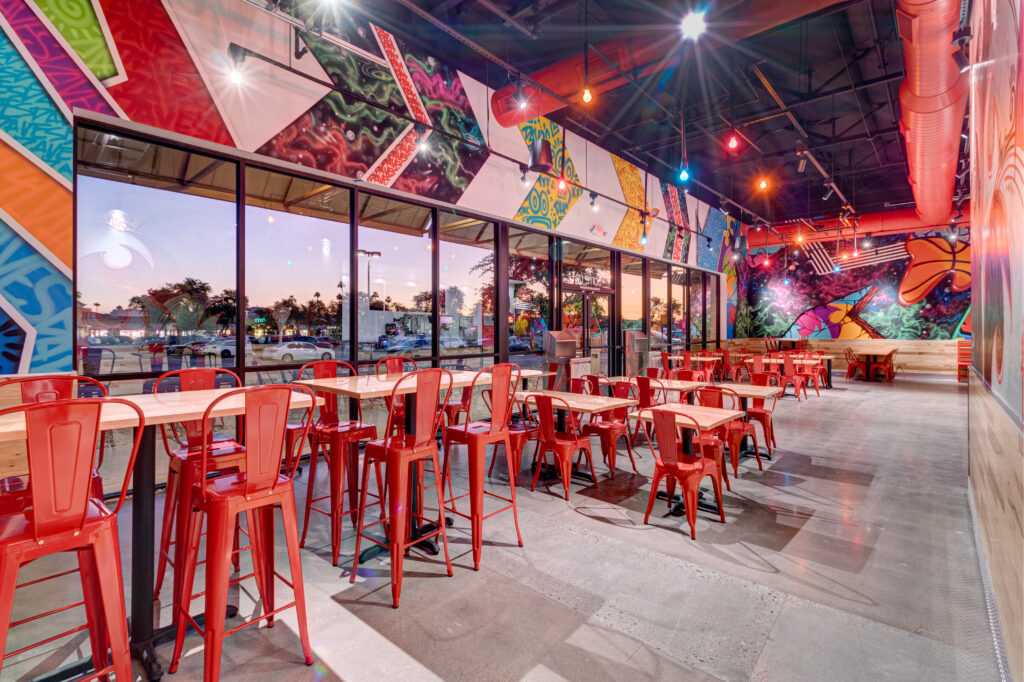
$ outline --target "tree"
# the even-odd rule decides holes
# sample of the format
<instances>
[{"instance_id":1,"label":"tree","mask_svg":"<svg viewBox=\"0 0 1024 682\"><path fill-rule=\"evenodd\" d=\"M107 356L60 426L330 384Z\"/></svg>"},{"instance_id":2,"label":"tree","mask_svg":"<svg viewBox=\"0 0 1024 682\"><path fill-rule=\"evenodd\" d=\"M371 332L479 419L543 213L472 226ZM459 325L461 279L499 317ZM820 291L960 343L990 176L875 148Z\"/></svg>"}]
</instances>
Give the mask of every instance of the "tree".
<instances>
[{"instance_id":1,"label":"tree","mask_svg":"<svg viewBox=\"0 0 1024 682\"><path fill-rule=\"evenodd\" d=\"M237 297L235 289L225 289L220 293L209 298L209 303L207 307L207 314L212 316L216 315L219 316L219 323L221 327L226 329L237 323ZM244 307L247 309L248 298Z\"/></svg>"},{"instance_id":2,"label":"tree","mask_svg":"<svg viewBox=\"0 0 1024 682\"><path fill-rule=\"evenodd\" d=\"M430 312L432 308L432 292L424 289L413 296L413 301L414 309L419 311Z\"/></svg>"},{"instance_id":3,"label":"tree","mask_svg":"<svg viewBox=\"0 0 1024 682\"><path fill-rule=\"evenodd\" d=\"M368 310L385 310L385 306L384 301L382 301L377 291L373 291L370 295L368 305Z\"/></svg>"},{"instance_id":4,"label":"tree","mask_svg":"<svg viewBox=\"0 0 1024 682\"><path fill-rule=\"evenodd\" d=\"M444 299L442 307L442 312L449 315L457 315L462 313L465 298L462 289L456 286L450 285L444 291Z\"/></svg>"}]
</instances>

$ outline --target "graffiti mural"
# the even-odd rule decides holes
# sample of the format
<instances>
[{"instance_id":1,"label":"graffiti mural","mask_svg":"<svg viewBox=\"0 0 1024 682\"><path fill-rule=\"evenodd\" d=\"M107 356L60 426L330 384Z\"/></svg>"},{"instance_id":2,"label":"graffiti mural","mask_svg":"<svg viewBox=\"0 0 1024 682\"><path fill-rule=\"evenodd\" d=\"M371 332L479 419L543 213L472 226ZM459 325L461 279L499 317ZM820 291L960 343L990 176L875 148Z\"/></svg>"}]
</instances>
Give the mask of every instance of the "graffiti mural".
<instances>
[{"instance_id":1,"label":"graffiti mural","mask_svg":"<svg viewBox=\"0 0 1024 682\"><path fill-rule=\"evenodd\" d=\"M950 339L969 335L971 292L970 246L968 230L960 230L955 241L933 232L873 238L870 248L858 251L856 255L832 243L815 242L798 251L756 249L739 262L740 278L745 285L738 302L735 337L780 336L790 338L852 339L857 338L920 339Z\"/></svg>"}]
</instances>

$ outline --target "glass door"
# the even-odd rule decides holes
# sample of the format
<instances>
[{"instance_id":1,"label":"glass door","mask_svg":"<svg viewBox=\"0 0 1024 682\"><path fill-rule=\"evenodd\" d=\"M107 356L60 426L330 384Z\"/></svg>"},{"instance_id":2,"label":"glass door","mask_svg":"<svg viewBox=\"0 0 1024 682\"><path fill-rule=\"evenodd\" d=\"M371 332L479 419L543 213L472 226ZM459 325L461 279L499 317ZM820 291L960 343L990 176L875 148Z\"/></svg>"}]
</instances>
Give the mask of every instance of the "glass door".
<instances>
[{"instance_id":1,"label":"glass door","mask_svg":"<svg viewBox=\"0 0 1024 682\"><path fill-rule=\"evenodd\" d=\"M596 352L599 358L597 366L592 369L607 374L609 367L610 324L611 298L610 293L565 288L562 294L562 330L572 333L576 340L578 357L589 357Z\"/></svg>"}]
</instances>

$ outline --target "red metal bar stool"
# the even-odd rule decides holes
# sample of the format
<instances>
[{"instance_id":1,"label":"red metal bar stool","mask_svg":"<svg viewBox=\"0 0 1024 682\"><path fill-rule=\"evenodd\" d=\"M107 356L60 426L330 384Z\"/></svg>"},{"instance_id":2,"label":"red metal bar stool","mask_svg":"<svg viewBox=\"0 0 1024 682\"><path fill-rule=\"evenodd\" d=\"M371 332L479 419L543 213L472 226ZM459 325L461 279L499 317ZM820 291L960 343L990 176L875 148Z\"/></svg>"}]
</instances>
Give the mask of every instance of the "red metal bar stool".
<instances>
[{"instance_id":1,"label":"red metal bar stool","mask_svg":"<svg viewBox=\"0 0 1024 682\"><path fill-rule=\"evenodd\" d=\"M772 417L778 399L777 395L772 398L771 408L766 407L766 400L761 398L752 399L747 409L748 418L761 424L768 454L771 457L773 445L777 448ZM772 379L771 375L764 373L748 375L751 384L759 386L770 386Z\"/></svg>"},{"instance_id":2,"label":"red metal bar stool","mask_svg":"<svg viewBox=\"0 0 1024 682\"><path fill-rule=\"evenodd\" d=\"M182 577L176 617L176 642L168 672L175 673L180 661L186 633L190 625L204 637L204 679L211 682L219 679L223 638L241 629L265 620L273 628L275 615L288 608L296 607L299 633L305 664L310 666L314 662L308 634L293 482L294 468L299 458L292 457L292 468L282 471L285 437L293 394L300 391L309 395L312 404L304 414L305 431L310 429L316 399L311 389L284 384L272 384L241 388L222 395L208 406L202 418L198 474L189 490L187 532L180 573ZM247 517L255 577L262 604L262 615L225 632L225 624L229 585L247 578L230 579L234 553L233 533L241 514ZM213 479L205 475L216 466L216 451L212 449L212 413L227 400L244 400L241 432L244 436L243 462L237 473L226 473ZM202 628L189 613L204 518L208 524L204 600L205 623ZM277 572L274 566L274 512L277 505L281 508L285 539L291 574L290 580ZM275 608L274 579L279 579L293 589L293 601Z\"/></svg>"},{"instance_id":3,"label":"red metal bar stool","mask_svg":"<svg viewBox=\"0 0 1024 682\"><path fill-rule=\"evenodd\" d=\"M581 451L585 454L595 485L597 484L596 472L594 471L589 437L581 434L576 415L564 400L547 395L539 395L533 394L526 397L526 406L528 410L532 401L538 420L539 443L535 457L535 472L530 491L534 491L548 452L552 453L562 481L566 500L568 500L568 487L571 476L574 457ZM570 429L566 432L557 432L555 423L554 410L556 404L569 413L567 423Z\"/></svg>"},{"instance_id":4,"label":"red metal bar stool","mask_svg":"<svg viewBox=\"0 0 1024 682\"><path fill-rule=\"evenodd\" d=\"M120 680L132 679L127 623L116 518L123 505L143 432L145 418L137 406L123 399L89 399L53 400L0 410L0 416L17 415L24 417L29 484L27 488L28 504L21 510L0 515L0 623L0 653L5 651L8 634L12 628L82 605L86 612L88 623L9 653L0 657L0 674L5 659L88 628L94 671L87 679L103 678L112 673ZM83 601L12 622L10 618L16 589L40 582L35 580L17 585L19 567L37 559L61 552L76 552L84 597ZM105 408L138 421L119 500L112 511L92 494L92 463L100 432L100 416Z\"/></svg>"},{"instance_id":5,"label":"red metal bar stool","mask_svg":"<svg viewBox=\"0 0 1024 682\"><path fill-rule=\"evenodd\" d=\"M358 403L357 420L343 420L339 417L338 394L325 391L315 391L325 402L319 409L319 417L310 430L311 453L302 531L299 547L304 547L312 510L330 517L332 564L337 565L341 542L342 520L345 514L344 505L345 484L347 478L349 501L349 514L355 526L359 491L359 441L377 439L377 426L362 422L362 403ZM343 376L356 376L357 372L348 362L327 360L308 363L300 369L299 376L311 374L314 379L325 379ZM315 477L317 465L321 452L328 466L329 476L329 494L315 498ZM331 500L326 510L313 505L326 499ZM288 435L302 435L291 424ZM378 491L383 487L378 476ZM285 443L290 449L295 443ZM349 374L340 373L344 368Z\"/></svg>"},{"instance_id":6,"label":"red metal bar stool","mask_svg":"<svg viewBox=\"0 0 1024 682\"><path fill-rule=\"evenodd\" d=\"M355 553L350 582L354 582L358 570L361 541L365 539L389 549L391 558L393 607L398 608L401 591L404 553L413 545L440 535L449 577L453 574L447 546L441 469L438 460L438 447L435 438L453 383L452 373L447 370L433 368L414 371L403 376L393 387L388 404L390 408L384 438L367 443L360 492L359 516L357 526ZM436 482L429 486L437 489L438 519L429 519L437 528L423 534L413 533L411 523L427 521L419 508L424 487L420 475L410 481L410 468L415 467L417 471L424 461L431 461ZM371 464L385 467L385 492L383 496L387 504L387 515L382 511L381 518L368 525L365 519L369 470ZM412 426L415 432L409 433L403 428L399 435L394 435L397 421L406 416L406 402L414 406ZM378 524L387 528L388 536L384 542L365 532ZM409 401L398 400L409 387L413 387L414 394ZM413 492L417 497L417 504L411 504Z\"/></svg>"},{"instance_id":7,"label":"red metal bar stool","mask_svg":"<svg viewBox=\"0 0 1024 682\"><path fill-rule=\"evenodd\" d=\"M698 423L690 417L663 410L653 409L653 425L658 446L656 450L648 435L648 443L655 456L655 469L644 520L646 526L652 512L661 480L666 478L669 507L671 508L676 482L681 486L685 513L690 527L691 539L695 539L696 515L700 484L704 477L711 476L716 501L719 510L721 522L725 522L724 508L722 502L721 481L715 460L707 457L698 457L684 453L683 444L678 438L678 420L692 424L694 434L700 434Z\"/></svg>"},{"instance_id":8,"label":"red metal bar stool","mask_svg":"<svg viewBox=\"0 0 1024 682\"><path fill-rule=\"evenodd\" d=\"M476 376L471 386L462 390L473 396L479 381L490 383L491 406L491 419L487 421L472 421L465 424L449 426L445 434L442 476L446 482L450 475L450 450L452 442L467 445L470 493L450 498L452 505L448 510L471 521L472 543L474 569L478 570L482 548L482 525L484 520L504 511L512 510L519 546L523 546L517 515L514 472L518 470L513 461L513 452L508 425L515 403L515 392L520 380L521 372L519 366L511 363L503 363L481 370ZM485 490L486 446L492 445L496 451L499 444L504 444L509 475L510 498ZM483 508L486 494L508 504L484 516ZM455 508L455 500L470 497L470 514L466 515Z\"/></svg>"},{"instance_id":9,"label":"red metal bar stool","mask_svg":"<svg viewBox=\"0 0 1024 682\"><path fill-rule=\"evenodd\" d=\"M805 399L807 397L806 388L806 378L797 373L793 355L788 354L783 356L784 374L783 372L781 384L783 390L783 396L787 386L791 384L798 401L800 400L800 391L803 390Z\"/></svg>"},{"instance_id":10,"label":"red metal bar stool","mask_svg":"<svg viewBox=\"0 0 1024 682\"><path fill-rule=\"evenodd\" d=\"M657 405L662 404L666 401L667 392L660 380L646 376L642 376L633 377L637 388L636 397L639 403L636 413L638 416L640 411L651 408ZM631 438L634 448L643 421L637 417L635 427Z\"/></svg>"},{"instance_id":11,"label":"red metal bar stool","mask_svg":"<svg viewBox=\"0 0 1024 682\"><path fill-rule=\"evenodd\" d=\"M168 458L168 470L154 594L154 600L158 599L168 564L175 567L172 599L176 599L180 591L179 553L184 540L189 506L181 501L188 499L195 478L202 446L203 425L197 420L180 423L160 424L161 435ZM153 387L153 394L216 389L225 380L232 382L236 388L241 385L240 378L229 370L214 368L191 368L167 372L158 378ZM221 472L236 471L243 460L242 447L235 439L223 434L211 434L214 461L208 470ZM174 545L173 556L170 548Z\"/></svg>"},{"instance_id":12,"label":"red metal bar stool","mask_svg":"<svg viewBox=\"0 0 1024 682\"><path fill-rule=\"evenodd\" d=\"M599 439L603 456L607 460L611 478L615 477L615 466L618 441L622 438L626 438L627 450L634 472L638 472L632 450L627 421L628 407L621 407L598 414L582 427L582 435L587 436L596 435ZM612 396L618 398L629 398L634 392L634 388L631 382L620 381L612 384Z\"/></svg>"}]
</instances>

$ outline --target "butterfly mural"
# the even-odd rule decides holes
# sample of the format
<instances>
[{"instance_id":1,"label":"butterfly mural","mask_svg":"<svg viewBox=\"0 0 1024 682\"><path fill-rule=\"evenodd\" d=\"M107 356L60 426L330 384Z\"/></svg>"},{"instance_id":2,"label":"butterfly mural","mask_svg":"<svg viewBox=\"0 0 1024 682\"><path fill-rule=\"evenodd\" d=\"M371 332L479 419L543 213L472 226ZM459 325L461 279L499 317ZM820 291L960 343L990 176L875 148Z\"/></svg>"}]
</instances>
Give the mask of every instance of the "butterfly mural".
<instances>
[{"instance_id":1,"label":"butterfly mural","mask_svg":"<svg viewBox=\"0 0 1024 682\"><path fill-rule=\"evenodd\" d=\"M859 316L878 291L878 286L869 286L823 305L812 308L799 315L794 323L784 334L784 338L851 339L864 338L882 338L881 334Z\"/></svg>"},{"instance_id":2,"label":"butterfly mural","mask_svg":"<svg viewBox=\"0 0 1024 682\"><path fill-rule=\"evenodd\" d=\"M899 287L898 300L904 306L914 305L924 299L948 274L952 274L952 290L958 292L966 291L971 285L970 244L963 242L950 242L941 237L908 238L905 245L910 260Z\"/></svg>"}]
</instances>

